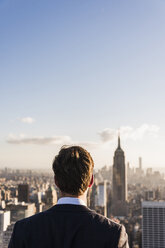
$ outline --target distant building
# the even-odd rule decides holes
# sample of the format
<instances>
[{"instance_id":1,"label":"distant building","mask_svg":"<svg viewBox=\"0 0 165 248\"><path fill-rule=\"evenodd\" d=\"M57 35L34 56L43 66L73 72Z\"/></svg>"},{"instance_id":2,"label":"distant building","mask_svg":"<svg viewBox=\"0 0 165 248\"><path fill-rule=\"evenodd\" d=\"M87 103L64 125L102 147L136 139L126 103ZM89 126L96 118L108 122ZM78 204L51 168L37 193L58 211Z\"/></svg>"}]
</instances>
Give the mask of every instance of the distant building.
<instances>
[{"instance_id":1,"label":"distant building","mask_svg":"<svg viewBox=\"0 0 165 248\"><path fill-rule=\"evenodd\" d=\"M0 211L0 232L6 231L8 225L10 225L10 211Z\"/></svg>"},{"instance_id":2,"label":"distant building","mask_svg":"<svg viewBox=\"0 0 165 248\"><path fill-rule=\"evenodd\" d=\"M148 201L153 201L155 198L155 191L151 190L147 190L149 191L145 191L145 200Z\"/></svg>"},{"instance_id":3,"label":"distant building","mask_svg":"<svg viewBox=\"0 0 165 248\"><path fill-rule=\"evenodd\" d=\"M18 200L19 202L23 202L28 203L29 201L29 185L27 184L19 184L18 187Z\"/></svg>"},{"instance_id":4,"label":"distant building","mask_svg":"<svg viewBox=\"0 0 165 248\"><path fill-rule=\"evenodd\" d=\"M14 226L13 222L12 224L7 227L7 230L2 233L2 244L1 248L8 248L8 246L12 233Z\"/></svg>"},{"instance_id":5,"label":"distant building","mask_svg":"<svg viewBox=\"0 0 165 248\"><path fill-rule=\"evenodd\" d=\"M106 188L106 181L103 182L98 184L98 206L100 206L105 207L107 203L107 199Z\"/></svg>"},{"instance_id":6,"label":"distant building","mask_svg":"<svg viewBox=\"0 0 165 248\"><path fill-rule=\"evenodd\" d=\"M107 216L107 185L106 180L103 182L98 184L97 187L97 205L96 203L97 209L98 211L105 216Z\"/></svg>"},{"instance_id":7,"label":"distant building","mask_svg":"<svg viewBox=\"0 0 165 248\"><path fill-rule=\"evenodd\" d=\"M143 158L139 157L139 169L142 170L142 159Z\"/></svg>"},{"instance_id":8,"label":"distant building","mask_svg":"<svg viewBox=\"0 0 165 248\"><path fill-rule=\"evenodd\" d=\"M0 202L0 210L1 210L5 209L6 205L5 201L3 200L1 201Z\"/></svg>"},{"instance_id":9,"label":"distant building","mask_svg":"<svg viewBox=\"0 0 165 248\"><path fill-rule=\"evenodd\" d=\"M89 207L94 210L95 210L96 204L97 206L97 203L98 199L97 201L98 196L97 187L98 183L97 185L97 180L94 176L94 181L93 186L89 189L91 189L90 198L90 206Z\"/></svg>"},{"instance_id":10,"label":"distant building","mask_svg":"<svg viewBox=\"0 0 165 248\"><path fill-rule=\"evenodd\" d=\"M163 202L150 201L146 201L142 203L142 214L143 218L142 225L142 247L145 248L164 248L165 246L165 201Z\"/></svg>"},{"instance_id":11,"label":"distant building","mask_svg":"<svg viewBox=\"0 0 165 248\"><path fill-rule=\"evenodd\" d=\"M152 175L153 171L152 168L147 168L146 173L147 177L148 176Z\"/></svg>"},{"instance_id":12,"label":"distant building","mask_svg":"<svg viewBox=\"0 0 165 248\"><path fill-rule=\"evenodd\" d=\"M34 203L27 203L21 202L20 204L20 202L16 204L10 203L9 202L6 206L6 209L11 211L11 221L14 222L18 221L19 220L30 216L35 214L36 212L36 208Z\"/></svg>"},{"instance_id":13,"label":"distant building","mask_svg":"<svg viewBox=\"0 0 165 248\"><path fill-rule=\"evenodd\" d=\"M57 203L57 194L55 189L51 186L50 185L45 193L45 201L46 205L44 210L51 207Z\"/></svg>"},{"instance_id":14,"label":"distant building","mask_svg":"<svg viewBox=\"0 0 165 248\"><path fill-rule=\"evenodd\" d=\"M118 137L118 146L116 150L114 155L113 172L113 209L112 213L115 215L125 215L126 213L126 208L125 210L127 199L127 172L125 162L125 157L124 152L121 148L120 143L120 137Z\"/></svg>"},{"instance_id":15,"label":"distant building","mask_svg":"<svg viewBox=\"0 0 165 248\"><path fill-rule=\"evenodd\" d=\"M139 167L138 167L134 170L136 170L136 174L139 178L140 177L144 176L144 172L142 168L142 159L143 158L139 157Z\"/></svg>"}]
</instances>

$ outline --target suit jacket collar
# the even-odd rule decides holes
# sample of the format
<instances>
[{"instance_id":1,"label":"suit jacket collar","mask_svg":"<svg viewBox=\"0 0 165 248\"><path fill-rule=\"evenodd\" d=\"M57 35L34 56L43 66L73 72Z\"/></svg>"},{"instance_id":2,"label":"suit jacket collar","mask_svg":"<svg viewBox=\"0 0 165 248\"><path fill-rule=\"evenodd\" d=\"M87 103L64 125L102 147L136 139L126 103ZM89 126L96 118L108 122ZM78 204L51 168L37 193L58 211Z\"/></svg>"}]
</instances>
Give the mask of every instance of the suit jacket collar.
<instances>
[{"instance_id":1,"label":"suit jacket collar","mask_svg":"<svg viewBox=\"0 0 165 248\"><path fill-rule=\"evenodd\" d=\"M89 212L93 211L86 206L84 205L65 204L57 204L55 205L51 208L48 210L54 211L58 211L62 212L60 211L69 212Z\"/></svg>"}]
</instances>

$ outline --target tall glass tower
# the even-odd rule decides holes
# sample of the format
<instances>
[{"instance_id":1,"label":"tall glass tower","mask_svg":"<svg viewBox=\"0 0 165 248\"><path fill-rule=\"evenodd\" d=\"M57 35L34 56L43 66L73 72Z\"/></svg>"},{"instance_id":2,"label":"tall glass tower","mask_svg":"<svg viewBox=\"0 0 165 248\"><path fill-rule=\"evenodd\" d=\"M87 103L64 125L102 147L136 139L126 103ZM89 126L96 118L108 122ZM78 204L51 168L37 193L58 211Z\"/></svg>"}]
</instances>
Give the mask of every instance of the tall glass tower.
<instances>
[{"instance_id":1,"label":"tall glass tower","mask_svg":"<svg viewBox=\"0 0 165 248\"><path fill-rule=\"evenodd\" d=\"M142 217L143 215L142 224L142 247L145 248L161 248L165 247L165 201L159 201L161 202L153 201L144 201L142 204Z\"/></svg>"}]
</instances>

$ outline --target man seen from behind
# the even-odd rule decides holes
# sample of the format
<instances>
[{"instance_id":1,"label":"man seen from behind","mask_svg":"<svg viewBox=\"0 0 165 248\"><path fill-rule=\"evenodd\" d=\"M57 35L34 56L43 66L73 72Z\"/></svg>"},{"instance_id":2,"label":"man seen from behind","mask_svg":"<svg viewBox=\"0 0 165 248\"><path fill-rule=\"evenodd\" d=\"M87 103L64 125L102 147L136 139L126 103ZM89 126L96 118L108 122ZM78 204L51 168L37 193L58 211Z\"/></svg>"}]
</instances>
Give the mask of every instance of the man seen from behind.
<instances>
[{"instance_id":1,"label":"man seen from behind","mask_svg":"<svg viewBox=\"0 0 165 248\"><path fill-rule=\"evenodd\" d=\"M16 222L10 242L9 248L129 248L127 235L124 226L116 223L113 221L97 213L86 206L87 189L92 186L93 180L93 171L94 163L92 158L88 151L79 146L72 146L70 147L63 147L55 158L53 164L54 177L56 186L59 188L60 193L60 197L56 205L45 211L25 219Z\"/></svg>"}]
</instances>

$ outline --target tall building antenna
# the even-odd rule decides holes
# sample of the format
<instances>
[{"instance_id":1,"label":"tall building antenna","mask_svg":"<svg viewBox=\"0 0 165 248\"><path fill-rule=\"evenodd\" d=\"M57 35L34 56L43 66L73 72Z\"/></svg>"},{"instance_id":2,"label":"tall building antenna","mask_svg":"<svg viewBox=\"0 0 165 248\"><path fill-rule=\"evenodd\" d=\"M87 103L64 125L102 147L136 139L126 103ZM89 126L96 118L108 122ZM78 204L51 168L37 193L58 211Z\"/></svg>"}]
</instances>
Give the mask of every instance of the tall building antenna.
<instances>
[{"instance_id":1,"label":"tall building antenna","mask_svg":"<svg viewBox=\"0 0 165 248\"><path fill-rule=\"evenodd\" d=\"M142 169L142 159L143 158L139 157L139 169Z\"/></svg>"},{"instance_id":2,"label":"tall building antenna","mask_svg":"<svg viewBox=\"0 0 165 248\"><path fill-rule=\"evenodd\" d=\"M118 129L118 148L121 148L120 143L120 129Z\"/></svg>"}]
</instances>

